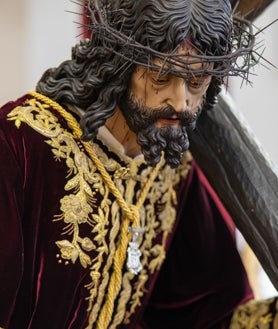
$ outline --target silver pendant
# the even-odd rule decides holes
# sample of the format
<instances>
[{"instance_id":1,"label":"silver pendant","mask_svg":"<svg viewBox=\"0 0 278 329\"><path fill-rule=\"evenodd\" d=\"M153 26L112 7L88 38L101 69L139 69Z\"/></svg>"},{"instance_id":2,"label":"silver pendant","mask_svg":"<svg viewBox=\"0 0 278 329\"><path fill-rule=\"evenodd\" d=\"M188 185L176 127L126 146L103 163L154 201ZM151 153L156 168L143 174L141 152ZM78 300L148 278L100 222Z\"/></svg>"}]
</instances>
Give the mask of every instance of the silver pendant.
<instances>
[{"instance_id":1,"label":"silver pendant","mask_svg":"<svg viewBox=\"0 0 278 329\"><path fill-rule=\"evenodd\" d=\"M143 234L144 230L145 229L140 228L136 228L130 227L128 231L133 233L132 240L133 241L129 242L129 246L127 250L127 267L131 273L135 274L136 276L142 269L142 265L140 259L141 254L142 254L139 248L139 242L140 234Z\"/></svg>"}]
</instances>

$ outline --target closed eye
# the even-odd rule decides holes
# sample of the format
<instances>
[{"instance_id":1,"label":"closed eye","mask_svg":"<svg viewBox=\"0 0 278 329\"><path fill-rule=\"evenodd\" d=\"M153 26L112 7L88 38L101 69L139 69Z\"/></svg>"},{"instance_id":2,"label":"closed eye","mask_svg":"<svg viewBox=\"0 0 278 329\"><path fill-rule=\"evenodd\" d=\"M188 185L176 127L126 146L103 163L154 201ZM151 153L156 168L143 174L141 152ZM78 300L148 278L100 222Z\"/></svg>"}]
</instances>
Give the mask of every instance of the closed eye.
<instances>
[{"instance_id":1,"label":"closed eye","mask_svg":"<svg viewBox=\"0 0 278 329\"><path fill-rule=\"evenodd\" d=\"M166 84L170 81L170 77L169 74L163 74L156 72L158 71L154 71L149 74L151 75L149 75L152 82L157 85L162 85Z\"/></svg>"},{"instance_id":2,"label":"closed eye","mask_svg":"<svg viewBox=\"0 0 278 329\"><path fill-rule=\"evenodd\" d=\"M198 89L202 87L206 79L203 77L192 77L186 80L189 87L193 89Z\"/></svg>"}]
</instances>

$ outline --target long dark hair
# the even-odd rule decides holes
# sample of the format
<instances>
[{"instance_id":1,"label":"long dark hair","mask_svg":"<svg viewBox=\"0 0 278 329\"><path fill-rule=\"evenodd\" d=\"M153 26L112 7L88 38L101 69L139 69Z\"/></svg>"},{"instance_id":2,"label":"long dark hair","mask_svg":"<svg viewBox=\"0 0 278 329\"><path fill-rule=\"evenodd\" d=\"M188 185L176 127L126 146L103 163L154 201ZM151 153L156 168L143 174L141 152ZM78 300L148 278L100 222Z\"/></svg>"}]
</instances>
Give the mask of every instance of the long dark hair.
<instances>
[{"instance_id":1,"label":"long dark hair","mask_svg":"<svg viewBox=\"0 0 278 329\"><path fill-rule=\"evenodd\" d=\"M48 96L61 104L71 104L83 109L85 113L80 122L83 130L83 138L89 140L95 137L100 126L104 125L106 120L113 115L116 107L120 99L128 87L129 80L136 64L148 66L154 57L165 57L165 53L171 53L185 40L189 40L202 56L208 59L214 58L214 72L217 73L222 61L221 57L230 53L232 45L232 21L230 4L229 0L136 0L104 0L100 1L92 0L87 3L91 21L89 28L93 30L91 38L83 41L72 49L72 59L64 62L57 68L47 70L38 83L37 91ZM213 78L208 90L204 107L209 108L213 105L224 75L212 73ZM172 60L170 55L167 60ZM220 58L218 63L216 58Z\"/></svg>"}]
</instances>

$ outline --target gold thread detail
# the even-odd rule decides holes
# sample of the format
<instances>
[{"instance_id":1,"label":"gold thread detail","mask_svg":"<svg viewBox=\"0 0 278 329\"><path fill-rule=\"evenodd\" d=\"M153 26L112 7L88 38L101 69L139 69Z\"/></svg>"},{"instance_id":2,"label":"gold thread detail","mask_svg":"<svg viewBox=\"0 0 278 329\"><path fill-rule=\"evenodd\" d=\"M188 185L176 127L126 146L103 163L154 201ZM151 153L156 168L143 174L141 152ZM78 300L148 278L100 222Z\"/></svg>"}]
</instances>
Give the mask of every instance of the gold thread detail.
<instances>
[{"instance_id":1,"label":"gold thread detail","mask_svg":"<svg viewBox=\"0 0 278 329\"><path fill-rule=\"evenodd\" d=\"M89 142L81 141L82 144L93 161L110 191L115 197L124 213L124 218L120 235L119 244L115 253L113 265L114 269L111 275L107 293L107 298L100 312L96 327L99 329L107 328L112 318L115 301L121 288L122 278L122 270L126 257L126 252L129 240L127 232L131 222L134 227L139 227L140 221L139 210L143 204L150 188L155 179L162 164L162 161L154 167L146 183L143 188L135 205L128 205L117 188L101 162L96 155ZM82 132L79 125L73 116L59 105L59 104L45 96L31 90L29 94L55 109L67 122L73 133L76 138L80 139L82 135Z\"/></svg>"},{"instance_id":2,"label":"gold thread detail","mask_svg":"<svg viewBox=\"0 0 278 329\"><path fill-rule=\"evenodd\" d=\"M96 165L83 153L85 148L80 140L71 133L60 126L59 121L48 109L54 105L44 104L45 100L40 101L34 98L26 101L23 106L16 107L9 116L8 120L14 120L16 127L20 128L21 122L25 122L35 130L44 136L51 137L45 142L51 146L56 160L64 159L69 169L66 178L70 178L65 187L68 191L74 187L73 196L87 185L93 194L100 194L102 200L99 206L95 204L87 219L83 216L82 224L88 224L93 223L93 242L96 247L94 251L95 255L91 259L90 274L91 282L84 286L91 294L87 297L89 317L87 329L91 329L96 322L106 294L110 270L112 265L121 226L119 206L116 200L111 203L108 199L108 188L100 174L96 172ZM165 165L148 193L148 202L140 210L140 218L141 226L147 228L143 238L140 243L142 252L141 262L144 269L135 277L129 272L123 273L121 292L114 307L113 322L109 324L109 329L116 328L119 323L130 324L130 317L142 303L142 298L146 294L149 275L160 268L164 259L167 236L171 231L176 217L176 212L173 206L177 203L176 194L173 186L177 186L181 177L186 178L190 166L191 156L186 152L181 166L176 171ZM99 145L90 142L90 146L104 165L107 171L114 173L113 177L117 188L125 198L127 204L131 204L134 196L137 200L140 193L135 186L135 182L139 183L142 187L150 174L150 167L138 173L137 161L129 161L130 168L124 168L116 161L107 157ZM66 217L74 211L74 204L68 204L67 209L62 210ZM76 238L71 241L79 242L81 247L85 247L84 251L90 247L87 242L81 244L80 236L76 233ZM68 219L59 214L67 225L63 230L65 234L73 234L73 230L69 231ZM57 262L68 264L61 254L57 254ZM68 248L64 256L73 256L74 249ZM109 233L109 243L107 245L105 237ZM93 205L88 198L88 205ZM107 257L106 262L104 262L105 253ZM128 184L124 187L124 180ZM107 230L108 223L111 228ZM103 269L100 264L104 264Z\"/></svg>"},{"instance_id":3,"label":"gold thread detail","mask_svg":"<svg viewBox=\"0 0 278 329\"><path fill-rule=\"evenodd\" d=\"M256 328L259 329L263 329L278 328L275 325L275 319L277 322L276 315L277 310L273 306L278 302L278 298L270 298L265 300L251 300L246 303L241 305L236 309L234 313L230 324L229 329L252 329Z\"/></svg>"}]
</instances>

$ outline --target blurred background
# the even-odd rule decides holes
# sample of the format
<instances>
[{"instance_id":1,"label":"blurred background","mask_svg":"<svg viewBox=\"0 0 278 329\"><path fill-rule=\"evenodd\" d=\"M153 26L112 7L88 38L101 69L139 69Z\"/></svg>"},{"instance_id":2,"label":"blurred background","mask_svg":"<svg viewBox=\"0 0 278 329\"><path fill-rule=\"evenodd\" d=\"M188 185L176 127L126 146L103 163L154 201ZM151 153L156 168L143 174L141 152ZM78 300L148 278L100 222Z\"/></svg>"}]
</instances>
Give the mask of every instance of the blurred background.
<instances>
[{"instance_id":1,"label":"blurred background","mask_svg":"<svg viewBox=\"0 0 278 329\"><path fill-rule=\"evenodd\" d=\"M54 67L71 56L71 47L80 40L81 29L76 22L81 20L80 15L76 14L81 10L79 5L69 0L0 0L0 104L17 98L36 86L36 82L47 68ZM241 79L229 79L229 91L232 95L237 108L242 112L251 128L264 149L269 155L273 162L273 167L278 165L278 106L277 102L278 94L278 69L257 65L252 78L252 86L241 85ZM258 264L239 233L239 248L249 264L251 280L254 284L257 296L265 298L272 296L277 293ZM278 22L260 34L260 40L264 41L265 50L263 56L278 67ZM254 23L260 30L278 17L278 1L275 0Z\"/></svg>"}]
</instances>

